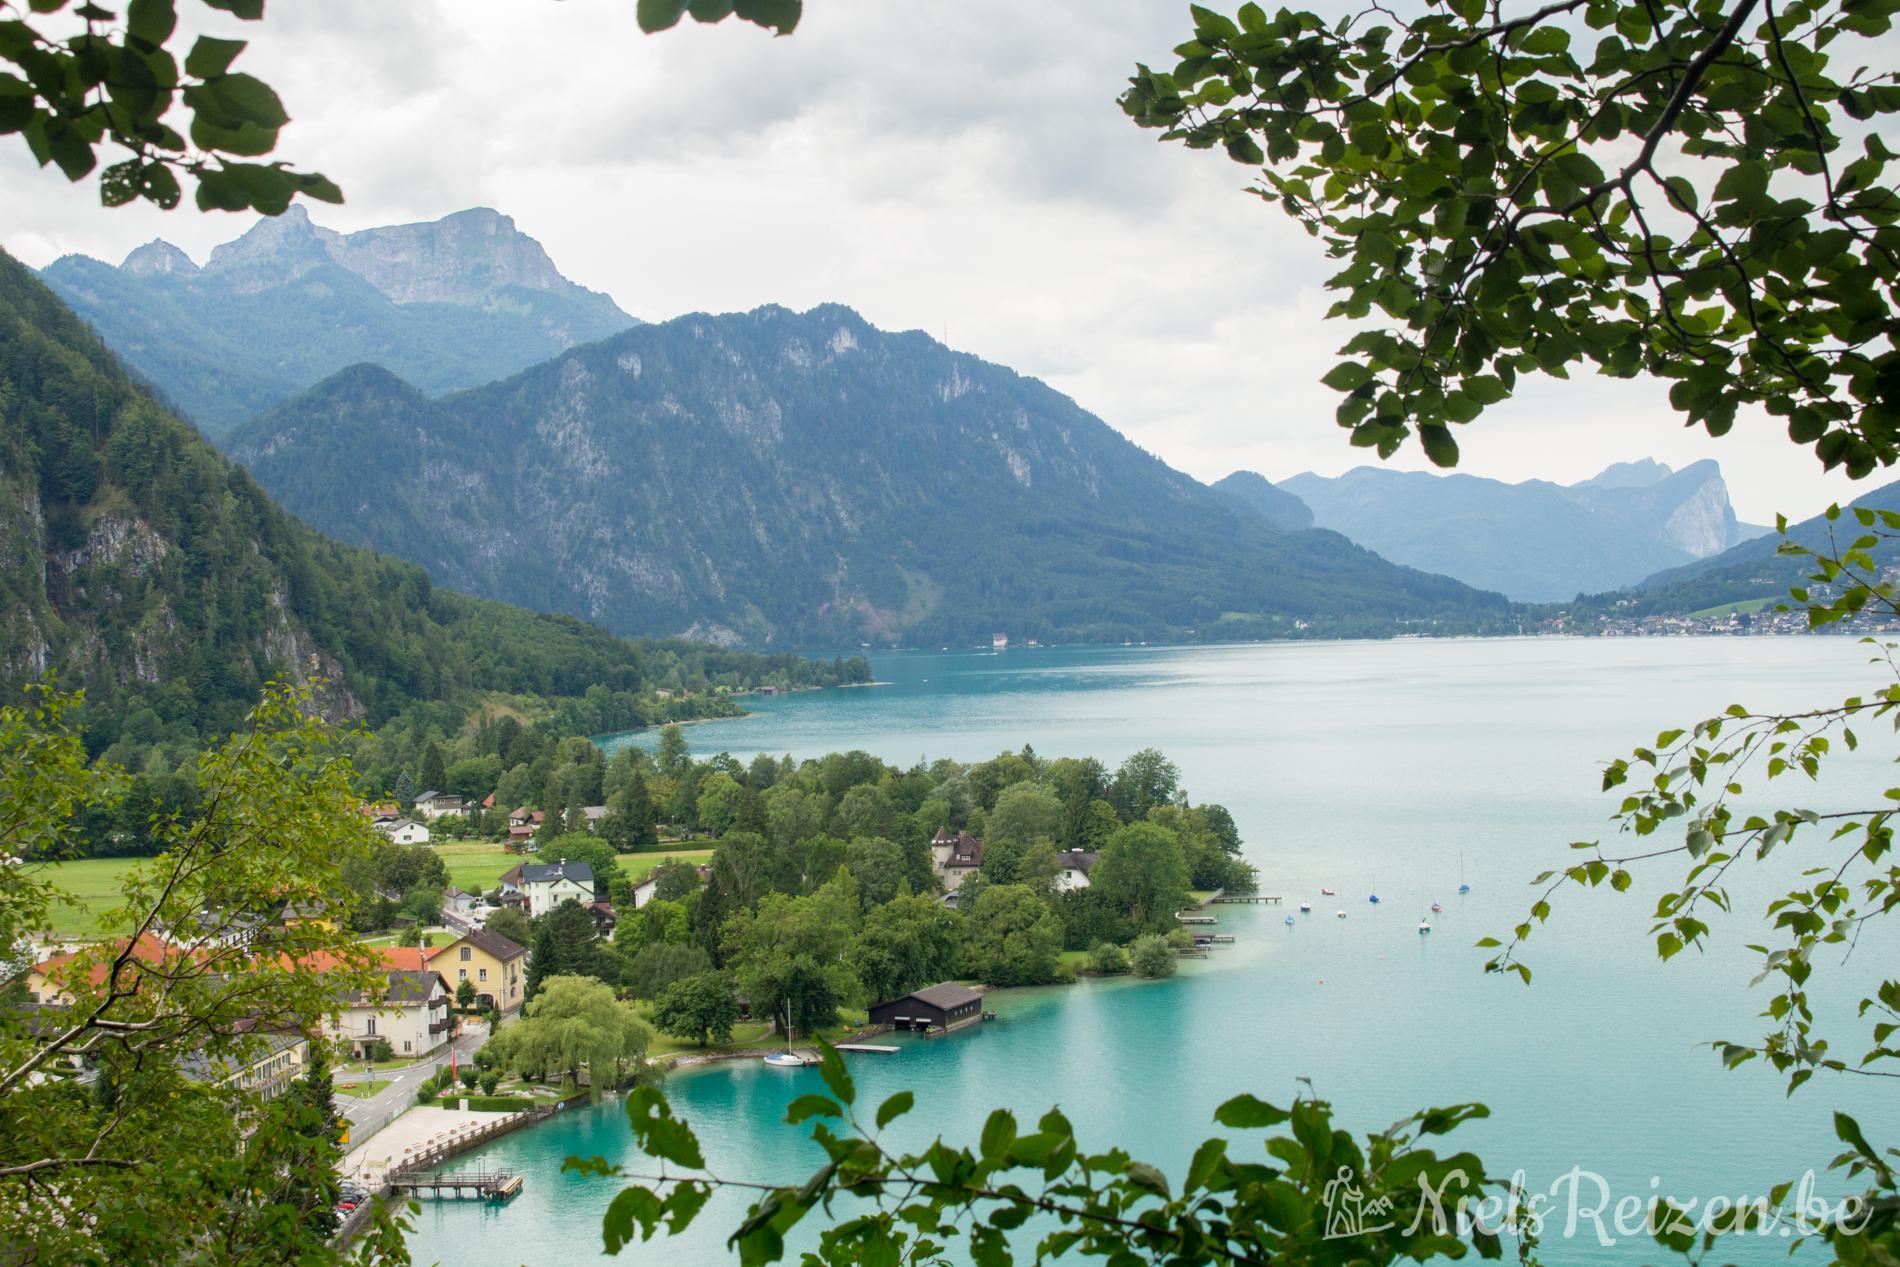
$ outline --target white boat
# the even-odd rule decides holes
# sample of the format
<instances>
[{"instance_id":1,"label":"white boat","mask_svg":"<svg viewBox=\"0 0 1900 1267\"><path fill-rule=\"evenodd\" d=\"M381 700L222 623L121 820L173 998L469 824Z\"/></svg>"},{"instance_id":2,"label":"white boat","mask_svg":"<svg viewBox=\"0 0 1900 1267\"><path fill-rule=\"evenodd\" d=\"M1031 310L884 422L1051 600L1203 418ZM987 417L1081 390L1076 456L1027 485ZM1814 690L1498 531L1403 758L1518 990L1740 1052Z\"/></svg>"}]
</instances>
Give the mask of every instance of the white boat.
<instances>
[{"instance_id":1,"label":"white boat","mask_svg":"<svg viewBox=\"0 0 1900 1267\"><path fill-rule=\"evenodd\" d=\"M1321 892L1324 895L1336 895L1336 890L1330 887L1322 887Z\"/></svg>"},{"instance_id":2,"label":"white boat","mask_svg":"<svg viewBox=\"0 0 1900 1267\"><path fill-rule=\"evenodd\" d=\"M812 1062L806 1057L790 1051L770 1053L762 1058L764 1063L770 1066L787 1068L802 1067Z\"/></svg>"},{"instance_id":3,"label":"white boat","mask_svg":"<svg viewBox=\"0 0 1900 1267\"><path fill-rule=\"evenodd\" d=\"M1421 920L1417 926L1417 930L1421 935L1431 933L1431 924L1427 921Z\"/></svg>"},{"instance_id":4,"label":"white boat","mask_svg":"<svg viewBox=\"0 0 1900 1267\"><path fill-rule=\"evenodd\" d=\"M1341 910L1336 911L1336 918L1344 919L1348 916L1345 910L1341 909Z\"/></svg>"},{"instance_id":5,"label":"white boat","mask_svg":"<svg viewBox=\"0 0 1900 1267\"><path fill-rule=\"evenodd\" d=\"M1299 905L1300 912L1309 914L1312 908L1310 903L1302 901Z\"/></svg>"}]
</instances>

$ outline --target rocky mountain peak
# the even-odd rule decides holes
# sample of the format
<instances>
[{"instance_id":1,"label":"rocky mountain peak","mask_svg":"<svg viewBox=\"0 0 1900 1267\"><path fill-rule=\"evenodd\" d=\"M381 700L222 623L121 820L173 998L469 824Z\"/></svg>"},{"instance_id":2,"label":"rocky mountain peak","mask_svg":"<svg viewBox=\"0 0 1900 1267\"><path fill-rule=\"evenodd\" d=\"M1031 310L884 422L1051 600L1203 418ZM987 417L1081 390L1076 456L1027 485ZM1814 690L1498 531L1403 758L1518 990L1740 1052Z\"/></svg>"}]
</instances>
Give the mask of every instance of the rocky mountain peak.
<instances>
[{"instance_id":1,"label":"rocky mountain peak","mask_svg":"<svg viewBox=\"0 0 1900 1267\"><path fill-rule=\"evenodd\" d=\"M1593 478L1581 482L1573 487L1623 488L1651 487L1676 474L1668 465L1651 458L1644 458L1633 461L1613 463Z\"/></svg>"},{"instance_id":2,"label":"rocky mountain peak","mask_svg":"<svg viewBox=\"0 0 1900 1267\"><path fill-rule=\"evenodd\" d=\"M125 272L142 277L196 274L200 269L182 249L162 239L154 239L129 253L120 266Z\"/></svg>"}]
</instances>

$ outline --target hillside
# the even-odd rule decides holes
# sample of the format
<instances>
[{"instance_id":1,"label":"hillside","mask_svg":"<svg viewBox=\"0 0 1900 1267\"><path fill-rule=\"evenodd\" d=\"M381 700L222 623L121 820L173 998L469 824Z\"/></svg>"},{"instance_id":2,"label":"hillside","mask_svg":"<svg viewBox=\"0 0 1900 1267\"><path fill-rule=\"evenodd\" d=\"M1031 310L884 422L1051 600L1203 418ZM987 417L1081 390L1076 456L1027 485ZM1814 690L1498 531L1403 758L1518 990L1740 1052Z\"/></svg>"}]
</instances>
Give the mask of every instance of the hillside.
<instances>
[{"instance_id":1,"label":"hillside","mask_svg":"<svg viewBox=\"0 0 1900 1267\"><path fill-rule=\"evenodd\" d=\"M1783 537L1772 534L1745 542L1718 555L1651 575L1625 594L1595 595L1590 602L1628 604L1628 612L1637 615L1687 613L1758 598L1787 599L1790 587L1802 585L1816 569L1813 560L1776 554ZM1830 523L1823 514L1791 525L1786 537L1810 549L1833 552L1844 549L1864 531L1858 523L1846 518ZM1900 480L1868 491L1850 504L1900 512ZM1891 543L1882 542L1873 552L1878 563L1893 563L1897 553Z\"/></svg>"},{"instance_id":2,"label":"hillside","mask_svg":"<svg viewBox=\"0 0 1900 1267\"><path fill-rule=\"evenodd\" d=\"M1566 486L1539 480L1511 483L1467 475L1439 475L1362 466L1334 479L1305 473L1280 483L1310 507L1318 526L1334 529L1393 561L1440 572L1523 601L1558 601L1633 584L1653 572L1716 554L1764 530L1737 523L1717 463L1703 460L1677 472L1658 462L1648 460L1614 465L1595 478Z\"/></svg>"},{"instance_id":3,"label":"hillside","mask_svg":"<svg viewBox=\"0 0 1900 1267\"><path fill-rule=\"evenodd\" d=\"M993 632L1065 641L1295 635L1304 623L1338 633L1390 633L1417 619L1468 629L1502 611L1503 599L1391 564L1329 532L1279 532L1141 450L1045 384L947 348L921 333L882 333L849 309L828 305L800 315L777 307L637 327L499 382L435 400L384 371L356 366L238 429L228 447L286 505L328 532L422 563L440 582L530 606L584 615L620 632L681 632L755 646L987 641Z\"/></svg>"},{"instance_id":4,"label":"hillside","mask_svg":"<svg viewBox=\"0 0 1900 1267\"><path fill-rule=\"evenodd\" d=\"M1255 472L1237 471L1210 486L1217 492L1228 498L1231 503L1261 517L1271 526L1285 530L1295 530L1313 527L1314 513L1298 496L1274 485Z\"/></svg>"},{"instance_id":5,"label":"hillside","mask_svg":"<svg viewBox=\"0 0 1900 1267\"><path fill-rule=\"evenodd\" d=\"M0 682L12 687L54 668L66 687L85 685L97 741L109 744L120 719L139 706L150 707L154 722L207 734L229 729L272 674L315 672L331 680L327 711L377 723L413 703L502 691L549 697L589 696L598 713L627 712L627 702L684 677L746 685L769 680L822 681L863 667L798 665L680 643L631 643L571 617L541 615L447 591L412 564L327 539L279 508L249 477L132 381L96 336L23 266L0 252Z\"/></svg>"},{"instance_id":6,"label":"hillside","mask_svg":"<svg viewBox=\"0 0 1900 1267\"><path fill-rule=\"evenodd\" d=\"M318 227L297 203L281 217L262 219L239 239L216 248L202 268L171 244L156 240L134 251L118 267L83 256L66 256L48 267L41 277L171 404L215 439L240 422L353 363L378 363L435 392L487 382L634 324L611 300L563 278L539 244L495 211L476 207L431 223L398 225L344 235Z\"/></svg>"}]
</instances>

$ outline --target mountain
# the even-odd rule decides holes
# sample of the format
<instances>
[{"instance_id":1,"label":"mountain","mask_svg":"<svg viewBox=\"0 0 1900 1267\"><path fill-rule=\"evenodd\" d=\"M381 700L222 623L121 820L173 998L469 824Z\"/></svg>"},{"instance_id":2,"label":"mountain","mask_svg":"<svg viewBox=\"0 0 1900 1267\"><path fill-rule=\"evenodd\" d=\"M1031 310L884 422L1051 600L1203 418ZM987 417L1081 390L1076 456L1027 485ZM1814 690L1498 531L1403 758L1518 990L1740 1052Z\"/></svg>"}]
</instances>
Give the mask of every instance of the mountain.
<instances>
[{"instance_id":1,"label":"mountain","mask_svg":"<svg viewBox=\"0 0 1900 1267\"><path fill-rule=\"evenodd\" d=\"M1276 486L1254 472L1237 471L1210 486L1234 504L1260 517L1276 528L1294 530L1313 527L1314 522L1313 512L1298 496Z\"/></svg>"},{"instance_id":2,"label":"mountain","mask_svg":"<svg viewBox=\"0 0 1900 1267\"><path fill-rule=\"evenodd\" d=\"M1467 475L1439 475L1362 466L1333 479L1306 472L1280 484L1310 507L1318 526L1334 529L1393 561L1444 573L1478 587L1499 590L1519 601L1558 601L1633 584L1653 572L1715 554L1766 530L1737 523L1718 464L1707 459L1675 472L1662 463L1647 460L1613 465L1592 479L1568 486L1535 480L1515 484Z\"/></svg>"},{"instance_id":3,"label":"mountain","mask_svg":"<svg viewBox=\"0 0 1900 1267\"><path fill-rule=\"evenodd\" d=\"M798 314L778 307L636 327L496 383L436 399L377 367L351 367L238 429L227 447L284 504L330 533L422 563L442 583L525 605L586 616L620 632L679 632L756 646L987 641L993 632L1051 640L1293 635L1305 624L1338 632L1388 632L1422 620L1468 628L1503 611L1502 598L1388 563L1328 531L1280 532L1141 450L1047 385L947 348L921 333L883 333L843 306Z\"/></svg>"},{"instance_id":4,"label":"mountain","mask_svg":"<svg viewBox=\"0 0 1900 1267\"><path fill-rule=\"evenodd\" d=\"M1743 542L1719 554L1651 575L1625 594L1593 596L1604 601L1616 600L1619 607L1634 615L1689 613L1763 597L1786 599L1791 586L1804 585L1816 569L1813 559L1777 554L1782 536L1772 534ZM1848 515L1831 523L1823 514L1788 526L1787 538L1810 549L1839 553L1866 531ZM1900 512L1900 480L1871 490L1852 501L1852 506ZM1891 541L1882 541L1871 551L1878 565L1894 563L1900 554Z\"/></svg>"},{"instance_id":5,"label":"mountain","mask_svg":"<svg viewBox=\"0 0 1900 1267\"><path fill-rule=\"evenodd\" d=\"M628 642L571 617L536 614L436 587L422 568L324 537L282 510L252 480L130 378L96 336L22 265L0 252L0 683L10 688L57 669L63 687L85 686L93 739L109 744L120 723L136 715L146 735L175 743L231 729L272 675L327 677L326 712L378 723L415 702L466 700L472 692L586 698L598 717L616 692L649 699L655 683L720 679L739 686L780 677L818 681L781 661L680 644ZM842 666L806 666L836 676Z\"/></svg>"},{"instance_id":6,"label":"mountain","mask_svg":"<svg viewBox=\"0 0 1900 1267\"><path fill-rule=\"evenodd\" d=\"M44 270L41 278L104 338L126 364L215 439L240 422L354 363L383 365L432 392L487 382L636 324L608 298L565 279L536 240L516 230L513 220L482 207L432 221L341 234L315 225L299 203L288 212L261 220L239 239L216 247L202 269L177 247L160 240L136 249L117 267L83 256L65 256Z\"/></svg>"}]
</instances>

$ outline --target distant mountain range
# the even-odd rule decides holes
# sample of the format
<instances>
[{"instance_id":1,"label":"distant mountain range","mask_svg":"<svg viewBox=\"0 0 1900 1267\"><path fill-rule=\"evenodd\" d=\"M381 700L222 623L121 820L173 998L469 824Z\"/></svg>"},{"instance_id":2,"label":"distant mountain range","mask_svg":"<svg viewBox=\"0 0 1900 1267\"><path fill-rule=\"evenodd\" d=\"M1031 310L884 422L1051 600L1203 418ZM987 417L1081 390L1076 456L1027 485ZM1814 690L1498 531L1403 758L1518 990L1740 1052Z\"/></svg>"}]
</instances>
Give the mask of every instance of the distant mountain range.
<instances>
[{"instance_id":1,"label":"distant mountain range","mask_svg":"<svg viewBox=\"0 0 1900 1267\"><path fill-rule=\"evenodd\" d=\"M1274 486L1252 472L1237 472L1214 486L1235 505L1248 505L1271 525L1298 522L1303 508L1318 527L1332 529L1395 562L1448 575L1481 589L1499 591L1518 601L1549 602L1634 584L1656 571L1709 557L1768 530L1737 522L1717 463L1704 460L1676 472L1656 461L1615 464L1594 478L1567 486L1543 481L1512 483L1467 475L1439 475L1362 466L1336 478L1301 473Z\"/></svg>"},{"instance_id":2,"label":"distant mountain range","mask_svg":"<svg viewBox=\"0 0 1900 1267\"><path fill-rule=\"evenodd\" d=\"M986 640L993 633L1073 641L1388 632L1409 628L1476 629L1504 619L1505 601L1446 578L1392 565L1330 531L1285 531L1152 457L1045 384L945 347L921 333L884 333L842 306L797 313L777 307L635 327L491 384L437 399L375 366L350 367L238 429L227 447L283 503L325 531L423 564L439 582L542 609L579 614L621 632L669 632L761 647Z\"/></svg>"},{"instance_id":3,"label":"distant mountain range","mask_svg":"<svg viewBox=\"0 0 1900 1267\"><path fill-rule=\"evenodd\" d=\"M238 423L354 363L379 364L431 393L485 383L636 324L608 298L563 278L539 244L494 210L475 208L439 220L340 234L313 224L300 203L281 216L262 219L238 240L217 247L201 268L177 247L158 239L135 250L117 267L85 256L64 256L43 271L41 278L111 346L122 360L208 435L218 438Z\"/></svg>"}]
</instances>

